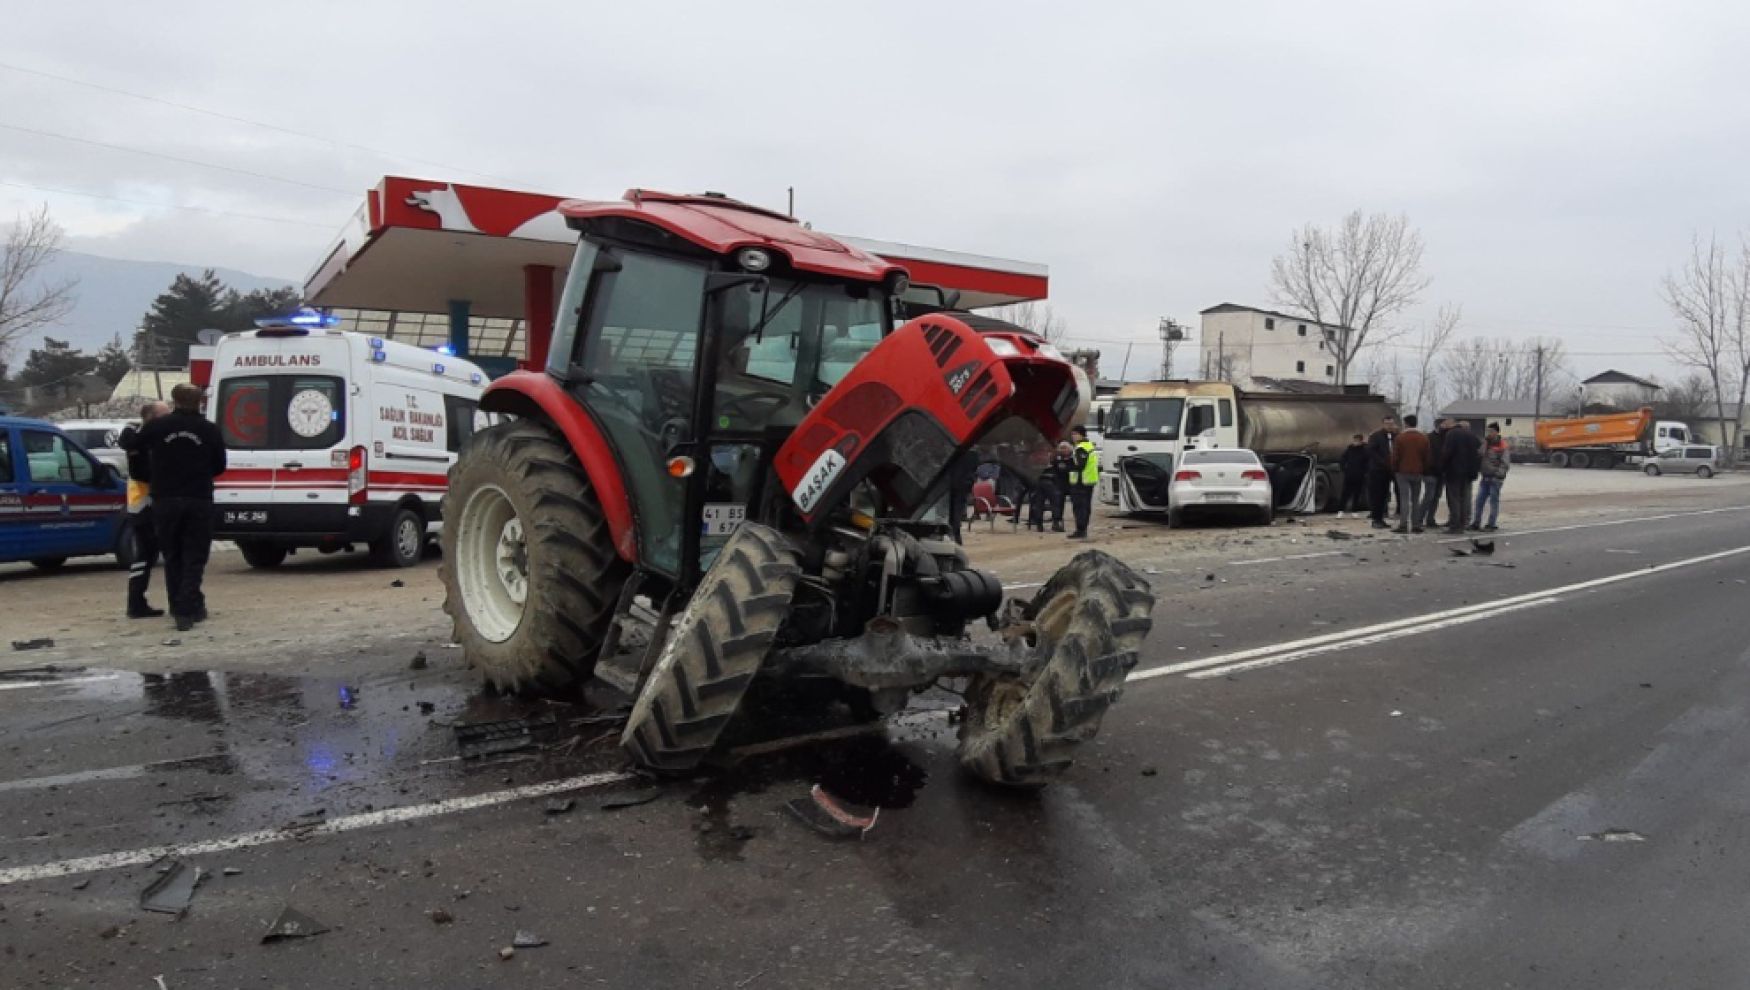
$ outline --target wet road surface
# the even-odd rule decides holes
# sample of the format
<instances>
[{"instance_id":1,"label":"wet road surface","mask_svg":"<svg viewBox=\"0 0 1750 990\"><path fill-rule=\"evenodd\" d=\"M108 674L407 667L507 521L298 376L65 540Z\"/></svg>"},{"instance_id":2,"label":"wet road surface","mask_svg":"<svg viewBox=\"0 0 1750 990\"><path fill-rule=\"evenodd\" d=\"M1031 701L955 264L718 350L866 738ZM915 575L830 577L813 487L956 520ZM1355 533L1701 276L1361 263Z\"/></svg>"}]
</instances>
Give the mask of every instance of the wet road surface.
<instances>
[{"instance_id":1,"label":"wet road surface","mask_svg":"<svg viewBox=\"0 0 1750 990\"><path fill-rule=\"evenodd\" d=\"M648 803L604 809L651 786L624 773L609 720L623 699L603 689L579 707L483 697L452 656L411 671L404 653L359 656L352 678L239 671L10 670L0 677L0 947L15 985L184 987L641 985L760 986L1588 987L1745 985L1743 931L1750 655L1739 621L1750 599L1749 513L1722 502L1718 512L1498 538L1494 556L1456 556L1434 540L1330 540L1309 560L1155 560L1156 626L1136 678L1068 779L1037 795L994 792L957 773L947 710L919 711L880 732L786 746L659 789ZM864 839L835 842L806 830L783 809L815 783L883 813ZM181 919L138 909L161 846L200 847L182 858L209 873ZM534 748L470 760L457 757L456 725L515 718L554 721ZM312 938L261 945L261 934L287 904L331 929ZM550 942L500 958L520 929Z\"/></svg>"}]
</instances>

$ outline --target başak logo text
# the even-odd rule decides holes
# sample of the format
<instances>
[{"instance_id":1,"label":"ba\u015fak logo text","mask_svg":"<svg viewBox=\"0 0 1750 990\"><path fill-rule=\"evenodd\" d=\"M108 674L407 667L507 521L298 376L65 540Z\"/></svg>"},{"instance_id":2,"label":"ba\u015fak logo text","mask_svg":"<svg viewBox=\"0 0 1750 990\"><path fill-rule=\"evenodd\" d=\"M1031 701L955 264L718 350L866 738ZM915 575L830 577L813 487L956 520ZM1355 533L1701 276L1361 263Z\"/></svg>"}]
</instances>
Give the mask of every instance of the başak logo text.
<instances>
[{"instance_id":1,"label":"ba\u015fak logo text","mask_svg":"<svg viewBox=\"0 0 1750 990\"><path fill-rule=\"evenodd\" d=\"M298 367L315 367L321 364L321 356L313 354L286 354L270 353L268 354L245 354L237 356L233 364L233 368Z\"/></svg>"}]
</instances>

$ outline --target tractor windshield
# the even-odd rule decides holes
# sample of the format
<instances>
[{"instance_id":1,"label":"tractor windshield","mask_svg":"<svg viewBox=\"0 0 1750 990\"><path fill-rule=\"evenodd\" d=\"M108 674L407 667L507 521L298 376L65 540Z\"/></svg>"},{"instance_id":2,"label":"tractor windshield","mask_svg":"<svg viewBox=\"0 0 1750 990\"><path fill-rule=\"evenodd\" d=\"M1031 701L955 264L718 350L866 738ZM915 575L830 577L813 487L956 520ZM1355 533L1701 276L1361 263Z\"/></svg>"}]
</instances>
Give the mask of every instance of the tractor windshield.
<instances>
[{"instance_id":1,"label":"tractor windshield","mask_svg":"<svg viewBox=\"0 0 1750 990\"><path fill-rule=\"evenodd\" d=\"M769 422L798 421L810 403L835 384L883 337L886 320L885 298L876 287L825 282L799 282L774 277L762 292L727 294L721 315L723 333L717 379L718 427L730 429L760 429ZM761 402L753 397L770 396Z\"/></svg>"}]
</instances>

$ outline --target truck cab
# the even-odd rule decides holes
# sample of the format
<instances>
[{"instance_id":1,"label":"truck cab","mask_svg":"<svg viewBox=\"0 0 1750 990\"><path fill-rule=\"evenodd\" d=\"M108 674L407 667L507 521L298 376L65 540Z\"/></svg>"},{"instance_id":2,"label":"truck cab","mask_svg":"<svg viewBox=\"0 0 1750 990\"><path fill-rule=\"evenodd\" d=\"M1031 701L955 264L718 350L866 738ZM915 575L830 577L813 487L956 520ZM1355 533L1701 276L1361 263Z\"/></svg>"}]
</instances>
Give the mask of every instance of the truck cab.
<instances>
[{"instance_id":1,"label":"truck cab","mask_svg":"<svg viewBox=\"0 0 1750 990\"><path fill-rule=\"evenodd\" d=\"M1102 502L1128 513L1167 512L1169 487L1178 461L1185 450L1242 447L1231 386L1214 383L1201 384L1165 382L1126 386L1112 402L1105 416L1101 450L1101 477L1098 492Z\"/></svg>"},{"instance_id":2,"label":"truck cab","mask_svg":"<svg viewBox=\"0 0 1750 990\"><path fill-rule=\"evenodd\" d=\"M0 416L0 561L29 561L41 569L59 568L69 557L112 554L124 567L131 557L132 543L127 529L125 483L118 472L97 460L61 428L45 421Z\"/></svg>"}]
</instances>

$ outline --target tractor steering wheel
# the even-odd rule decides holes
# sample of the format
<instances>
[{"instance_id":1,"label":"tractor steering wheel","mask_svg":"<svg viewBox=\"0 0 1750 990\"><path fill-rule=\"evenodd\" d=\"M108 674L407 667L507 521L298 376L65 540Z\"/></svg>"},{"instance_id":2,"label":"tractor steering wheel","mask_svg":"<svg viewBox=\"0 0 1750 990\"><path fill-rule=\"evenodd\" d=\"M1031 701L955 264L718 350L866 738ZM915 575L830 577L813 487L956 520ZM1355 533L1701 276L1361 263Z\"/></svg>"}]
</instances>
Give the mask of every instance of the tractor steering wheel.
<instances>
[{"instance_id":1,"label":"tractor steering wheel","mask_svg":"<svg viewBox=\"0 0 1750 990\"><path fill-rule=\"evenodd\" d=\"M771 412L790 402L793 397L790 393L778 391L757 391L739 397L722 401L719 406L719 416L747 420L756 420L750 412L742 410L742 406L762 401L775 403Z\"/></svg>"}]
</instances>

